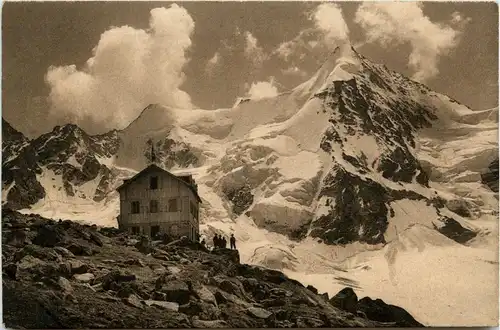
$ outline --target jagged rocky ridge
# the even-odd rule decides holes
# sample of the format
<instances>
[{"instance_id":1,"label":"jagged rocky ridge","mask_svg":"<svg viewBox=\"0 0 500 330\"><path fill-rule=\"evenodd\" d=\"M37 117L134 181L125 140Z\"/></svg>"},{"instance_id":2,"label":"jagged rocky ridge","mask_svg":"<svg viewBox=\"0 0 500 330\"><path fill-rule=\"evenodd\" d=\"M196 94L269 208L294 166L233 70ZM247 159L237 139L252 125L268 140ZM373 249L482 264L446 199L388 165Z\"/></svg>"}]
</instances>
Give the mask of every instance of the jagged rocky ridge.
<instances>
[{"instance_id":1,"label":"jagged rocky ridge","mask_svg":"<svg viewBox=\"0 0 500 330\"><path fill-rule=\"evenodd\" d=\"M397 182L416 183L428 187L428 176L411 151L415 146L415 134L418 129L431 126L433 120L437 119L434 113L436 109L424 107L408 96L408 90L417 90L422 93L427 93L428 89L424 86L409 80L379 65L374 65L357 54L361 62L362 69L350 79L345 81L334 81L331 86L315 96L323 100L324 111L330 114L330 125L321 142L322 150L329 153L336 149L344 150L344 142L348 141L340 136L359 136L366 135L374 138L382 154L369 165L363 152L349 156L342 151L342 158L356 169L357 173L344 168L332 155L334 164L323 180L319 198L326 197L324 200L329 209L328 213L319 217L312 225L311 235L332 244L347 244L355 241L366 242L370 244L385 243L383 234L388 226L388 217L395 214L389 205L393 201L406 198L428 200L423 196L419 196L413 192L402 190L393 190L362 175L371 172L380 172L384 178ZM392 85L385 81L383 76L394 78Z\"/></svg>"},{"instance_id":2,"label":"jagged rocky ridge","mask_svg":"<svg viewBox=\"0 0 500 330\"><path fill-rule=\"evenodd\" d=\"M170 241L167 237L162 241L151 242L147 237L136 237L112 228L82 225L69 221L48 220L36 215L23 215L15 211L4 209L2 213L3 315L6 326L10 328L183 328L316 327L418 327L422 325L403 309L368 297L359 300L352 289L346 288L330 299L327 294L319 295L314 287L306 287L279 272L240 263L238 252L224 249L210 252L203 245L185 240Z\"/></svg>"},{"instance_id":3,"label":"jagged rocky ridge","mask_svg":"<svg viewBox=\"0 0 500 330\"><path fill-rule=\"evenodd\" d=\"M159 159L158 163L164 168L169 169L177 165L181 167L198 166L200 165L199 158L193 153L192 149L189 145L182 141L178 142L171 138L167 138L154 142L150 139L147 140L146 149L144 155L146 159L152 159L152 152L154 152L154 156Z\"/></svg>"},{"instance_id":4,"label":"jagged rocky ridge","mask_svg":"<svg viewBox=\"0 0 500 330\"><path fill-rule=\"evenodd\" d=\"M17 208L29 207L45 196L45 190L38 181L36 176L42 172L37 162L35 150L28 139L21 133L16 130L6 121L2 117L2 191L6 191L7 196L2 196L2 200L6 199L6 206Z\"/></svg>"},{"instance_id":5,"label":"jagged rocky ridge","mask_svg":"<svg viewBox=\"0 0 500 330\"><path fill-rule=\"evenodd\" d=\"M310 236L321 238L327 244L345 244L357 241L371 244L386 243L384 237L390 217L395 215L390 203L404 199L424 201L435 208L439 217L434 223L445 229L438 231L462 244L477 234L462 227L457 221L441 215L441 209L445 206L440 198L429 198L412 191L392 188L382 182L376 182L365 174L380 173L382 177L397 183L413 183L429 188L429 176L415 156L416 137L419 130L430 127L438 119L436 115L440 110L424 100L433 93L425 86L388 69L384 66L372 63L352 49L352 54L359 63L359 68L350 77L335 81L330 86L315 95L323 101L323 110L330 115L330 126L325 133L320 146L323 151L332 154L332 167L324 177L318 197L329 210L311 223ZM352 140L364 136L373 138L381 154L369 164L363 150L355 150L350 154L345 154L346 147ZM490 171L494 174L495 163ZM341 153L342 161L337 159ZM463 213L459 216L469 216Z\"/></svg>"},{"instance_id":6,"label":"jagged rocky ridge","mask_svg":"<svg viewBox=\"0 0 500 330\"><path fill-rule=\"evenodd\" d=\"M56 126L51 132L44 134L33 140L29 140L11 127L4 119L3 126L11 129L3 130L2 138L3 148L2 170L4 174L2 179L3 187L9 187L6 196L3 196L5 206L17 209L28 207L45 197L46 191L36 176L49 171L62 178L63 187L56 187L54 182L53 189L64 189L66 196L75 196L78 187L90 181L96 180L96 188L93 196L85 196L79 193L78 197L92 199L96 201L102 200L109 189L111 170L102 162L115 154L119 146L117 131L112 131L106 134L91 136L75 125L69 124L62 126ZM21 193L18 192L25 187Z\"/></svg>"},{"instance_id":7,"label":"jagged rocky ridge","mask_svg":"<svg viewBox=\"0 0 500 330\"><path fill-rule=\"evenodd\" d=\"M52 181L47 188L52 189L64 190L65 196L92 200L98 202L104 199L113 189L115 185L116 175L113 171L113 161L122 147L122 138L123 132L115 130L99 135L90 135L76 125L70 124L55 127L52 131L30 140L16 130L6 121L2 119L3 130L2 137L2 169L3 175L2 182L4 194L3 199L4 206L15 209L28 208L46 196L46 192L38 177L44 173L50 173L54 177L60 177L63 187L59 187ZM190 146L185 143L176 141L168 137L155 142L155 150L158 163L162 164L167 169L178 165L182 167L198 164L198 159L190 150ZM143 143L142 149L146 159L150 159L151 141ZM82 186L90 182L94 182L94 189L83 189Z\"/></svg>"}]
</instances>

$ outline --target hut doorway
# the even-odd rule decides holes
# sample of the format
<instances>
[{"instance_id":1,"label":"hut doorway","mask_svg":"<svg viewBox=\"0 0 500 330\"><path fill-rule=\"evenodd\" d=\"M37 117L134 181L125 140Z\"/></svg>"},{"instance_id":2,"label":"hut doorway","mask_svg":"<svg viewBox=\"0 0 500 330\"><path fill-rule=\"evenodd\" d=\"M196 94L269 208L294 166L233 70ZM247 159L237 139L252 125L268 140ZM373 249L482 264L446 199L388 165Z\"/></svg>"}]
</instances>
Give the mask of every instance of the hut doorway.
<instances>
[{"instance_id":1,"label":"hut doorway","mask_svg":"<svg viewBox=\"0 0 500 330\"><path fill-rule=\"evenodd\" d=\"M160 228L159 226L152 226L151 229L151 237L153 238L157 236L159 234Z\"/></svg>"}]
</instances>

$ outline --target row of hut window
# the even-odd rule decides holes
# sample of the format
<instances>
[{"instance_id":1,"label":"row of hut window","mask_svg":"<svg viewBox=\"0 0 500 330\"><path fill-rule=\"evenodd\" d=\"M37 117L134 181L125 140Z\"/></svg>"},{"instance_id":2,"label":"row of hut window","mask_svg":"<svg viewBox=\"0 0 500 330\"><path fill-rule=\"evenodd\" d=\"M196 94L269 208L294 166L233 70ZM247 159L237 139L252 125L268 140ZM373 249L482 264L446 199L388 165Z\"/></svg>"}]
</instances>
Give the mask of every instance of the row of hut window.
<instances>
[{"instance_id":1,"label":"row of hut window","mask_svg":"<svg viewBox=\"0 0 500 330\"><path fill-rule=\"evenodd\" d=\"M180 204L178 198L173 198L175 199L170 199L165 207L164 212L178 212L182 210L177 206ZM149 207L149 213L156 213L161 212L159 205L158 200L150 200ZM140 201L131 201L131 213L136 214L141 213L141 208ZM190 202L190 214L197 219L198 215L197 209L193 202Z\"/></svg>"}]
</instances>

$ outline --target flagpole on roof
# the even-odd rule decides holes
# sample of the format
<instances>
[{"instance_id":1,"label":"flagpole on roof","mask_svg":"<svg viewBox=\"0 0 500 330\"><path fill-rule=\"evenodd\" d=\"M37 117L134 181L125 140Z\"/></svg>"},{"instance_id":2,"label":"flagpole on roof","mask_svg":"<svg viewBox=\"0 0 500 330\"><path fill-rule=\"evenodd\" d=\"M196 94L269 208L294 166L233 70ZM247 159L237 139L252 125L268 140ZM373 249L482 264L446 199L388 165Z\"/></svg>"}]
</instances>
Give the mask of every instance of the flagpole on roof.
<instances>
[{"instance_id":1,"label":"flagpole on roof","mask_svg":"<svg viewBox=\"0 0 500 330\"><path fill-rule=\"evenodd\" d=\"M154 149L154 144L152 140L151 139L152 144L151 142L151 164L154 164L156 161L156 157Z\"/></svg>"}]
</instances>

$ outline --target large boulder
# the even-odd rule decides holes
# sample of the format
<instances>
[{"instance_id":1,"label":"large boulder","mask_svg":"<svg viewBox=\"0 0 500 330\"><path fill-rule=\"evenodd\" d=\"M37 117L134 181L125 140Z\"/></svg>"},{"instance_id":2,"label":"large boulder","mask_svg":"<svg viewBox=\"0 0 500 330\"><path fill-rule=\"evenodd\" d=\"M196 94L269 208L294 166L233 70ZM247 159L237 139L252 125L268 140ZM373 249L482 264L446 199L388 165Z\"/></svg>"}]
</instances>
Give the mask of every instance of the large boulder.
<instances>
[{"instance_id":1,"label":"large boulder","mask_svg":"<svg viewBox=\"0 0 500 330\"><path fill-rule=\"evenodd\" d=\"M214 320L210 321L200 320L199 318L195 317L194 317L192 323L193 321L193 327L196 328L203 328L207 329L218 328L230 328L230 327L225 321L221 320Z\"/></svg>"},{"instance_id":2,"label":"large boulder","mask_svg":"<svg viewBox=\"0 0 500 330\"><path fill-rule=\"evenodd\" d=\"M55 248L54 246L54 250L63 257L66 258L74 258L75 256L72 252L65 248L60 246L56 246Z\"/></svg>"},{"instance_id":3,"label":"large boulder","mask_svg":"<svg viewBox=\"0 0 500 330\"><path fill-rule=\"evenodd\" d=\"M195 293L201 301L211 304L215 305L216 306L217 304L216 299L213 293L205 286L202 286L198 288L195 288Z\"/></svg>"},{"instance_id":4,"label":"large boulder","mask_svg":"<svg viewBox=\"0 0 500 330\"><path fill-rule=\"evenodd\" d=\"M238 279L230 278L225 278L221 276L215 276L214 278L210 279L210 283L226 292L234 295L240 298L247 300L249 299L242 284Z\"/></svg>"},{"instance_id":5,"label":"large boulder","mask_svg":"<svg viewBox=\"0 0 500 330\"><path fill-rule=\"evenodd\" d=\"M330 299L330 303L334 306L338 308L352 313L355 312L358 301L358 297L351 287L347 287L338 292L335 296Z\"/></svg>"},{"instance_id":6,"label":"large boulder","mask_svg":"<svg viewBox=\"0 0 500 330\"><path fill-rule=\"evenodd\" d=\"M180 280L172 280L165 283L159 291L165 293L168 301L175 302L181 305L187 304L190 300L191 292L189 289L188 285L184 282Z\"/></svg>"},{"instance_id":7,"label":"large boulder","mask_svg":"<svg viewBox=\"0 0 500 330\"><path fill-rule=\"evenodd\" d=\"M97 251L97 250L92 248L89 244L85 244L78 242L73 242L66 246L67 251L68 250L75 255L80 256L91 256L98 252Z\"/></svg>"},{"instance_id":8,"label":"large boulder","mask_svg":"<svg viewBox=\"0 0 500 330\"><path fill-rule=\"evenodd\" d=\"M120 270L113 270L100 277L95 278L92 284L97 286L100 282L104 290L111 290L121 287L117 284L124 282L129 282L137 280L135 274L131 274Z\"/></svg>"},{"instance_id":9,"label":"large boulder","mask_svg":"<svg viewBox=\"0 0 500 330\"><path fill-rule=\"evenodd\" d=\"M70 294L73 290L73 288L69 280L63 277L59 277L57 284L60 290L65 294Z\"/></svg>"},{"instance_id":10,"label":"large boulder","mask_svg":"<svg viewBox=\"0 0 500 330\"><path fill-rule=\"evenodd\" d=\"M197 301L191 301L188 303L180 306L179 308L179 312L192 316L199 315L203 312L203 304Z\"/></svg>"},{"instance_id":11,"label":"large boulder","mask_svg":"<svg viewBox=\"0 0 500 330\"><path fill-rule=\"evenodd\" d=\"M358 313L363 315L370 320L381 322L393 323L394 326L401 327L423 327L423 325L414 319L407 311L400 307L392 305L386 304L383 300L379 299L374 300L368 297L360 299L355 308Z\"/></svg>"},{"instance_id":12,"label":"large boulder","mask_svg":"<svg viewBox=\"0 0 500 330\"><path fill-rule=\"evenodd\" d=\"M269 318L272 314L272 312L270 312L264 309L257 307L250 307L247 309L247 313L252 316L256 318L265 319Z\"/></svg>"},{"instance_id":13,"label":"large boulder","mask_svg":"<svg viewBox=\"0 0 500 330\"><path fill-rule=\"evenodd\" d=\"M169 311L175 312L179 311L179 304L172 302L163 301L155 300L145 300L144 303L148 306L152 306Z\"/></svg>"},{"instance_id":14,"label":"large boulder","mask_svg":"<svg viewBox=\"0 0 500 330\"><path fill-rule=\"evenodd\" d=\"M27 255L21 259L17 265L15 274L16 280L29 281L37 282L43 279L50 278L58 278L59 273L59 269L51 263L42 260L30 255Z\"/></svg>"},{"instance_id":15,"label":"large boulder","mask_svg":"<svg viewBox=\"0 0 500 330\"><path fill-rule=\"evenodd\" d=\"M7 234L3 235L5 240L5 243L16 247L22 247L28 244L31 244L31 241L29 239L28 234L24 228L17 228L10 230L6 230L4 226L3 233Z\"/></svg>"},{"instance_id":16,"label":"large boulder","mask_svg":"<svg viewBox=\"0 0 500 330\"><path fill-rule=\"evenodd\" d=\"M148 254L152 252L153 250L153 246L151 240L148 236L142 236L140 240L135 244L135 246L141 253Z\"/></svg>"},{"instance_id":17,"label":"large boulder","mask_svg":"<svg viewBox=\"0 0 500 330\"><path fill-rule=\"evenodd\" d=\"M44 224L38 228L37 232L37 236L34 238L33 243L44 247L54 247L63 243L66 239L66 235L63 228L59 227L60 226L54 225Z\"/></svg>"},{"instance_id":18,"label":"large boulder","mask_svg":"<svg viewBox=\"0 0 500 330\"><path fill-rule=\"evenodd\" d=\"M89 266L86 264L78 260L73 260L69 262L69 266L70 268L71 274L82 274L86 273L89 269Z\"/></svg>"},{"instance_id":19,"label":"large boulder","mask_svg":"<svg viewBox=\"0 0 500 330\"><path fill-rule=\"evenodd\" d=\"M85 273L81 274L76 274L73 276L76 281L84 283L89 283L96 277L91 273Z\"/></svg>"},{"instance_id":20,"label":"large boulder","mask_svg":"<svg viewBox=\"0 0 500 330\"><path fill-rule=\"evenodd\" d=\"M141 302L141 301L136 295L132 294L131 295L125 298L123 298L123 302L128 305L136 308L142 309L144 308Z\"/></svg>"},{"instance_id":21,"label":"large boulder","mask_svg":"<svg viewBox=\"0 0 500 330\"><path fill-rule=\"evenodd\" d=\"M54 250L55 249L42 247L35 245L26 245L23 249L16 252L14 258L16 260L20 260L24 257L28 255L32 256L45 261L54 261L58 262L62 261L62 257Z\"/></svg>"},{"instance_id":22,"label":"large boulder","mask_svg":"<svg viewBox=\"0 0 500 330\"><path fill-rule=\"evenodd\" d=\"M237 250L232 250L224 248L220 248L218 249L214 249L212 252L213 254L223 256L227 258L229 260L237 264L241 263L240 262L240 258L239 253Z\"/></svg>"}]
</instances>

